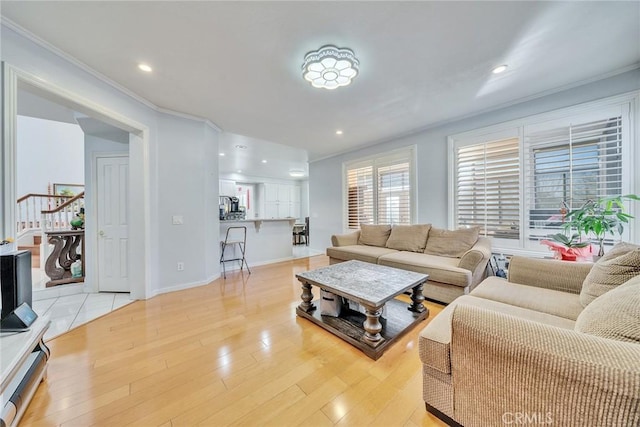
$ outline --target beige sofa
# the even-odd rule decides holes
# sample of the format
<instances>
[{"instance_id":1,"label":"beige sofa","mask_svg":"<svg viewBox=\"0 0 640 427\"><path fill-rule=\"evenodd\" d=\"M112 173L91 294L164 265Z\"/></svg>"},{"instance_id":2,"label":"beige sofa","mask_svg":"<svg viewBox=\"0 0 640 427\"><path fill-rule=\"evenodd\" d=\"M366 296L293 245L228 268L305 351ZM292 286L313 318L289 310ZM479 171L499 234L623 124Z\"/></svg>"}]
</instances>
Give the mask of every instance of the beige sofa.
<instances>
[{"instance_id":1,"label":"beige sofa","mask_svg":"<svg viewBox=\"0 0 640 427\"><path fill-rule=\"evenodd\" d=\"M358 260L428 274L430 279L425 283L423 293L427 298L446 303L450 302L459 296L469 293L486 275L486 267L491 254L491 242L489 238L478 237L478 229L446 230L433 227L429 224L419 224L410 226L362 225L360 230L347 234L332 236L332 246L326 250L332 264L350 260Z\"/></svg>"},{"instance_id":2,"label":"beige sofa","mask_svg":"<svg viewBox=\"0 0 640 427\"><path fill-rule=\"evenodd\" d=\"M451 425L478 426L527 425L590 426L640 426L640 246L618 245L595 264L515 257L510 262L508 280L489 276L470 294L458 298L434 318L420 334L419 351L423 366L423 395L428 410Z\"/></svg>"}]
</instances>

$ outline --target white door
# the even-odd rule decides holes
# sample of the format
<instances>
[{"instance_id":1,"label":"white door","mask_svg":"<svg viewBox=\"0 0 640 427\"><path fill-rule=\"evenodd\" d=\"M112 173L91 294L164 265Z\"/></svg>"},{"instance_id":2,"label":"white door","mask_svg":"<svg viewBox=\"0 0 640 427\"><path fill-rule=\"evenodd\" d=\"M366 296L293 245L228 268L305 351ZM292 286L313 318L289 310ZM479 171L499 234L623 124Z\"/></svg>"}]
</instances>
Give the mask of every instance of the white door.
<instances>
[{"instance_id":1,"label":"white door","mask_svg":"<svg viewBox=\"0 0 640 427\"><path fill-rule=\"evenodd\" d=\"M98 253L98 287L100 291L117 292L130 292L129 275L129 232L128 228L129 216L129 176L128 157L100 157L96 158L97 184L96 194L97 207Z\"/></svg>"}]
</instances>

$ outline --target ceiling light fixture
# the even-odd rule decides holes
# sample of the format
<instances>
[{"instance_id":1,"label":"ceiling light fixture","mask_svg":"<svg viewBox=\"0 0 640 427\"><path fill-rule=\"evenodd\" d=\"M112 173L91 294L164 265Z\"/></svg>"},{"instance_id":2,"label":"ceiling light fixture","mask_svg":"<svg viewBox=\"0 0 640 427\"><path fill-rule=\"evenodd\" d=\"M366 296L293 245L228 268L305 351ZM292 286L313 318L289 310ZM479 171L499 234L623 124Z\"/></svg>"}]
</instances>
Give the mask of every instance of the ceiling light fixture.
<instances>
[{"instance_id":1,"label":"ceiling light fixture","mask_svg":"<svg viewBox=\"0 0 640 427\"><path fill-rule=\"evenodd\" d=\"M302 67L304 79L310 82L313 87L331 90L335 89L339 87L349 85L359 72L359 61L354 55L352 50L345 48L338 48L332 45L326 45L316 51L312 51L306 54L304 60Z\"/></svg>"},{"instance_id":2,"label":"ceiling light fixture","mask_svg":"<svg viewBox=\"0 0 640 427\"><path fill-rule=\"evenodd\" d=\"M343 133L343 131L341 130L336 130L336 135L342 135Z\"/></svg>"},{"instance_id":3,"label":"ceiling light fixture","mask_svg":"<svg viewBox=\"0 0 640 427\"><path fill-rule=\"evenodd\" d=\"M289 171L289 175L292 177L302 177L305 175L305 171L301 169L292 169Z\"/></svg>"},{"instance_id":4,"label":"ceiling light fixture","mask_svg":"<svg viewBox=\"0 0 640 427\"><path fill-rule=\"evenodd\" d=\"M139 63L141 64L138 64L138 68L143 71L146 72L151 72L152 70L152 68L148 65L143 63Z\"/></svg>"},{"instance_id":5,"label":"ceiling light fixture","mask_svg":"<svg viewBox=\"0 0 640 427\"><path fill-rule=\"evenodd\" d=\"M236 145L235 148L244 150L248 148L247 147L246 145Z\"/></svg>"},{"instance_id":6,"label":"ceiling light fixture","mask_svg":"<svg viewBox=\"0 0 640 427\"><path fill-rule=\"evenodd\" d=\"M504 72L509 67L506 65L502 65L495 67L492 71L492 73L497 74Z\"/></svg>"},{"instance_id":7,"label":"ceiling light fixture","mask_svg":"<svg viewBox=\"0 0 640 427\"><path fill-rule=\"evenodd\" d=\"M268 163L267 162L267 160L262 160L261 162L264 164Z\"/></svg>"},{"instance_id":8,"label":"ceiling light fixture","mask_svg":"<svg viewBox=\"0 0 640 427\"><path fill-rule=\"evenodd\" d=\"M221 153L223 152L219 153L219 156L223 157L224 155L225 157L225 153Z\"/></svg>"}]
</instances>

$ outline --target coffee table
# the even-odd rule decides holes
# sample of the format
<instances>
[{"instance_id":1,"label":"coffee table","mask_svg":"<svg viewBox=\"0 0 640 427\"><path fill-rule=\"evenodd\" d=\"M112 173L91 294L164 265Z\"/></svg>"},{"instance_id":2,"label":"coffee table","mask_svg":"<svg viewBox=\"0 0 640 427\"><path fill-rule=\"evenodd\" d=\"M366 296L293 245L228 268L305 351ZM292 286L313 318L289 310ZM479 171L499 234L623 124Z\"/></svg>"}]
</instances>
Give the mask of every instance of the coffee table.
<instances>
[{"instance_id":1,"label":"coffee table","mask_svg":"<svg viewBox=\"0 0 640 427\"><path fill-rule=\"evenodd\" d=\"M301 303L296 309L297 315L311 321L353 345L376 361L390 345L421 321L429 316L428 308L424 307L423 285L428 279L428 275L359 261L351 260L295 275L302 285ZM339 317L322 316L319 309L320 300L313 301L312 286L326 290L361 304L365 307L366 315L344 307ZM395 297L412 289L411 304L395 299ZM381 318L382 309L386 306L386 318Z\"/></svg>"}]
</instances>

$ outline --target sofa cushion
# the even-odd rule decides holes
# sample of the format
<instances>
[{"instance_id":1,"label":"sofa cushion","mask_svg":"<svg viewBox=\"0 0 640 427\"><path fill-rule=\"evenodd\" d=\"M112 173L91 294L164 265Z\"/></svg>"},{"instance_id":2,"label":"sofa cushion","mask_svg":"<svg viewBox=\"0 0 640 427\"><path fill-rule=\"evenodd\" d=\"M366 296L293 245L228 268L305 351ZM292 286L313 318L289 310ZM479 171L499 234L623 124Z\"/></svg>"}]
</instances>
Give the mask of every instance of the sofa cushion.
<instances>
[{"instance_id":1,"label":"sofa cushion","mask_svg":"<svg viewBox=\"0 0 640 427\"><path fill-rule=\"evenodd\" d=\"M431 227L424 252L428 254L459 258L477 242L479 234L479 228L475 227L455 230L448 230Z\"/></svg>"},{"instance_id":2,"label":"sofa cushion","mask_svg":"<svg viewBox=\"0 0 640 427\"><path fill-rule=\"evenodd\" d=\"M579 332L611 339L640 343L640 275L595 299L585 308L576 321L575 330Z\"/></svg>"},{"instance_id":3,"label":"sofa cushion","mask_svg":"<svg viewBox=\"0 0 640 427\"><path fill-rule=\"evenodd\" d=\"M640 246L634 245L627 243L619 243L612 248L594 264L584 281L580 295L580 303L585 307L595 299L632 278L640 274Z\"/></svg>"},{"instance_id":4,"label":"sofa cushion","mask_svg":"<svg viewBox=\"0 0 640 427\"><path fill-rule=\"evenodd\" d=\"M378 264L417 272L430 275L428 281L434 281L453 285L461 287L465 287L470 285L472 278L472 273L468 270L458 267L459 259L455 258L442 257L433 255L403 251L382 255L378 260Z\"/></svg>"},{"instance_id":5,"label":"sofa cushion","mask_svg":"<svg viewBox=\"0 0 640 427\"><path fill-rule=\"evenodd\" d=\"M327 248L326 252L329 257L345 261L352 260L357 260L376 264L379 257L383 255L397 252L397 251L383 247L379 247L362 245L348 245L350 246L331 247Z\"/></svg>"},{"instance_id":6,"label":"sofa cushion","mask_svg":"<svg viewBox=\"0 0 640 427\"><path fill-rule=\"evenodd\" d=\"M358 243L361 245L375 246L384 248L387 241L390 235L391 231L391 225L367 225L363 224L360 226L361 230Z\"/></svg>"},{"instance_id":7,"label":"sofa cushion","mask_svg":"<svg viewBox=\"0 0 640 427\"><path fill-rule=\"evenodd\" d=\"M456 306L463 304L479 307L528 320L539 322L565 329L574 329L576 323L571 320L549 314L510 305L470 295L465 295L458 298L446 307L436 316L430 322L420 333L419 342L419 355L422 362L434 369L447 374L451 373L450 350L452 316Z\"/></svg>"},{"instance_id":8,"label":"sofa cushion","mask_svg":"<svg viewBox=\"0 0 640 427\"><path fill-rule=\"evenodd\" d=\"M392 226L391 233L386 243L386 247L389 248L404 251L419 252L423 252L425 248L429 231L431 227L431 224L418 224L414 225L402 225Z\"/></svg>"},{"instance_id":9,"label":"sofa cushion","mask_svg":"<svg viewBox=\"0 0 640 427\"><path fill-rule=\"evenodd\" d=\"M510 282L504 279L496 277L488 277L479 284L470 294L476 297L500 302L568 319L575 321L583 309L578 294L569 293L541 287L524 285Z\"/></svg>"}]
</instances>

